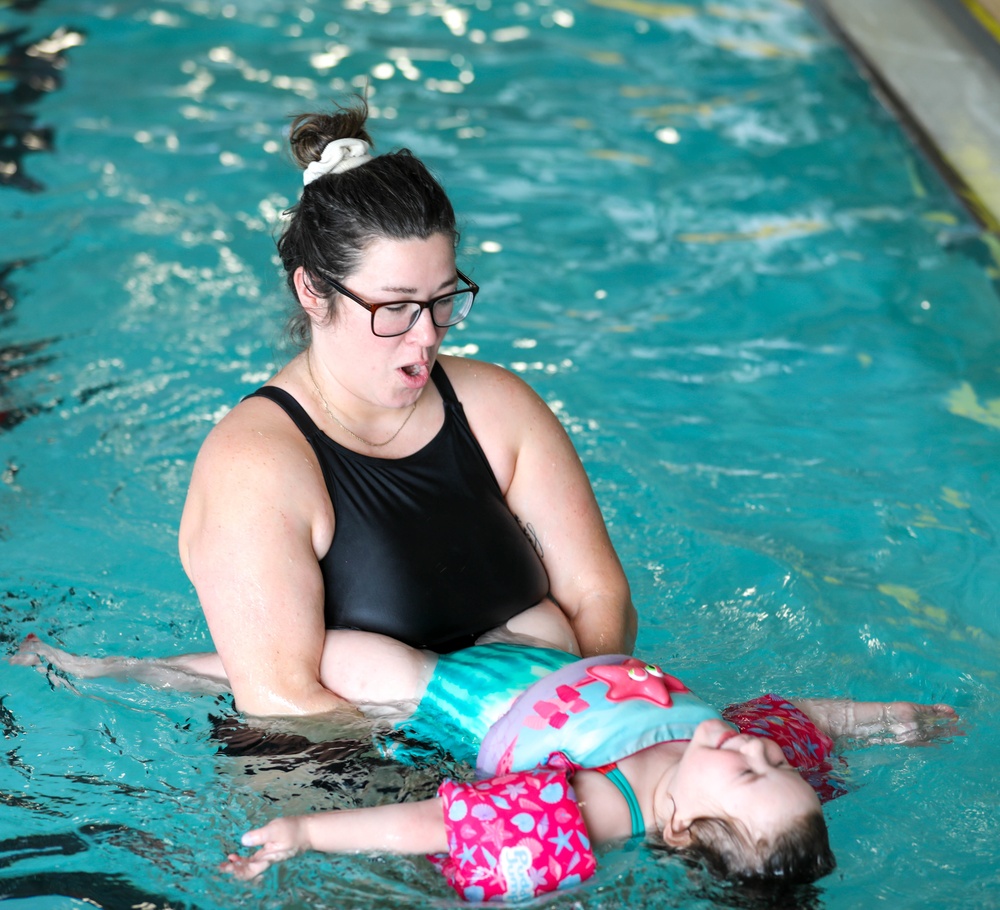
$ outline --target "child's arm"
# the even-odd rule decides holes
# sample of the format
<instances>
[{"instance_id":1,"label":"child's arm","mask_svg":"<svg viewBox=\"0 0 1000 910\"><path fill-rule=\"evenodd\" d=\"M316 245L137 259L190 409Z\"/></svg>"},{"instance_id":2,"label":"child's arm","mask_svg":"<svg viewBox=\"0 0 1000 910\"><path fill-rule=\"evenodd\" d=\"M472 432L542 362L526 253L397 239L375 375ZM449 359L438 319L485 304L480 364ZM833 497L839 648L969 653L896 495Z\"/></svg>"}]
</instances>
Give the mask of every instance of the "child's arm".
<instances>
[{"instance_id":1,"label":"child's arm","mask_svg":"<svg viewBox=\"0 0 1000 910\"><path fill-rule=\"evenodd\" d=\"M217 694L230 691L225 671L217 654L213 652L187 654L166 658L105 657L101 658L77 655L41 641L35 633L29 633L19 645L17 652L8 659L11 664L37 667L45 672L53 668L82 679L105 678L137 681L157 688L168 688L200 694Z\"/></svg>"},{"instance_id":2,"label":"child's arm","mask_svg":"<svg viewBox=\"0 0 1000 910\"><path fill-rule=\"evenodd\" d=\"M434 654L415 649L381 634L350 630L327 630L319 678L324 687L352 704L386 704L396 706L418 699L434 667ZM51 667L80 678L111 678L136 681L156 687L201 693L231 692L228 676L217 652L185 654L164 658L107 657L101 658L77 655L45 643L32 633L25 638L9 661L14 664L36 666L46 671Z\"/></svg>"},{"instance_id":3,"label":"child's arm","mask_svg":"<svg viewBox=\"0 0 1000 910\"><path fill-rule=\"evenodd\" d=\"M882 739L899 743L917 743L955 734L958 715L953 707L942 704L927 705L908 702L855 702L848 699L795 699L791 702L806 714L824 732L832 738L849 737L872 740Z\"/></svg>"},{"instance_id":4,"label":"child's arm","mask_svg":"<svg viewBox=\"0 0 1000 910\"><path fill-rule=\"evenodd\" d=\"M330 811L301 816L278 817L259 829L252 830L243 836L242 845L261 848L249 857L231 853L219 869L245 880L258 876L271 866L307 850L334 853L384 852L401 854L444 853L448 848L440 798L429 800L356 809Z\"/></svg>"}]
</instances>

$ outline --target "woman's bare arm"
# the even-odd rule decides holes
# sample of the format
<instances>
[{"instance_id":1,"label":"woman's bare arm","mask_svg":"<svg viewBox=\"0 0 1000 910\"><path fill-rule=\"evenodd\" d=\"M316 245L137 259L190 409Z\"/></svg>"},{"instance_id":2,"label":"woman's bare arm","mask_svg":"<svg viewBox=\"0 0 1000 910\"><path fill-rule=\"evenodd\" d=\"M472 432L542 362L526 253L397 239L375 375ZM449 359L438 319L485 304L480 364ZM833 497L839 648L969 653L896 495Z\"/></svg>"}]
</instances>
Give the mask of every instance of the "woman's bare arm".
<instances>
[{"instance_id":1,"label":"woman's bare arm","mask_svg":"<svg viewBox=\"0 0 1000 910\"><path fill-rule=\"evenodd\" d=\"M566 432L548 406L520 379L494 365L443 357L449 375L464 406L474 433L485 451L510 508L535 545L549 577L550 594L569 619L583 656L604 653L631 653L636 635L636 616L625 574L612 544L587 475Z\"/></svg>"},{"instance_id":2,"label":"woman's bare arm","mask_svg":"<svg viewBox=\"0 0 1000 910\"><path fill-rule=\"evenodd\" d=\"M307 444L284 414L270 401L253 399L240 404L213 429L198 456L182 520L179 542L182 562L195 587L239 709L256 716L317 714L344 709L345 700L322 685L319 672L325 636L322 578L318 559L332 538L333 514L318 465Z\"/></svg>"}]
</instances>

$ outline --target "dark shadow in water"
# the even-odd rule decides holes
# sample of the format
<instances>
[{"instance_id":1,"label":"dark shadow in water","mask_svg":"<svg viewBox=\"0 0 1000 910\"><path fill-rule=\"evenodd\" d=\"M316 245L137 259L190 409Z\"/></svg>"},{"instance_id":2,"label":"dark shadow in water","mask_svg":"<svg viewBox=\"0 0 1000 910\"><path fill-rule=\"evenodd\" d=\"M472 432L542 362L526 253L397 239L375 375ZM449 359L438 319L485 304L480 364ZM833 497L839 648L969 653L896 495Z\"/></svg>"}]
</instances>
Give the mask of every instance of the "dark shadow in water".
<instances>
[{"instance_id":1,"label":"dark shadow in water","mask_svg":"<svg viewBox=\"0 0 1000 910\"><path fill-rule=\"evenodd\" d=\"M27 30L23 28L0 32L0 76L13 87L0 95L0 186L8 186L28 192L37 192L45 188L42 184L25 173L22 159L29 154L53 149L55 131L53 127L36 125L36 115L27 108L44 95L62 87L62 72L67 64L66 51L85 42L84 33L76 29L60 26L46 37L24 40ZM23 11L33 8L33 4L15 3L12 8Z\"/></svg>"},{"instance_id":2,"label":"dark shadow in water","mask_svg":"<svg viewBox=\"0 0 1000 910\"><path fill-rule=\"evenodd\" d=\"M316 743L304 736L289 733L269 731L252 725L238 717L210 715L214 738L219 744L219 754L234 757L300 758L315 760L340 761L349 758L360 750L369 748L369 743L354 740L325 743Z\"/></svg>"},{"instance_id":3,"label":"dark shadow in water","mask_svg":"<svg viewBox=\"0 0 1000 910\"><path fill-rule=\"evenodd\" d=\"M135 852L149 854L149 850L133 850L133 844L137 839L148 846L155 846L158 853L164 854L170 849L160 841L154 845L147 844L150 836L122 825L108 824L87 824L74 831L55 834L26 835L0 841L0 868L5 868L19 862L52 856L68 856L85 852L93 847L95 843L105 842L131 849Z\"/></svg>"},{"instance_id":4,"label":"dark shadow in water","mask_svg":"<svg viewBox=\"0 0 1000 910\"><path fill-rule=\"evenodd\" d=\"M0 726L2 729L4 739L11 739L24 733L23 728L17 723L13 714L10 710L4 703L8 695L0 696Z\"/></svg>"},{"instance_id":5,"label":"dark shadow in water","mask_svg":"<svg viewBox=\"0 0 1000 910\"><path fill-rule=\"evenodd\" d=\"M94 907L106 910L159 910L188 908L195 910L197 905L150 893L139 889L125 878L117 875L85 872L72 872L58 873L44 872L7 878L0 877L0 901L41 897L63 897L83 901Z\"/></svg>"},{"instance_id":6,"label":"dark shadow in water","mask_svg":"<svg viewBox=\"0 0 1000 910\"><path fill-rule=\"evenodd\" d=\"M62 404L62 398L56 398L44 404L36 402L18 403L9 386L12 382L33 371L47 366L57 359L45 351L61 339L57 336L33 341L0 346L0 433L12 429L29 417L52 410ZM0 264L0 331L9 327L14 321L13 313L16 303L11 276L16 270L35 264L38 260L23 259ZM75 397L84 406L93 398L120 385L114 381L78 390Z\"/></svg>"},{"instance_id":7,"label":"dark shadow in water","mask_svg":"<svg viewBox=\"0 0 1000 910\"><path fill-rule=\"evenodd\" d=\"M10 430L29 417L57 407L60 402L56 400L44 405L37 402L29 402L17 405L6 390L7 383L52 362L54 358L42 354L55 339L45 339L29 343L0 346L0 433Z\"/></svg>"},{"instance_id":8,"label":"dark shadow in water","mask_svg":"<svg viewBox=\"0 0 1000 910\"><path fill-rule=\"evenodd\" d=\"M80 872L53 872L47 871L17 876L0 876L0 900L58 896L85 901L94 906L108 910L133 910L137 907L159 910L168 907L195 907L138 888L122 876L102 873ZM171 848L142 832L121 825L103 824L89 824L74 831L48 835L32 835L0 840L0 869L24 861L72 856L90 851L96 843L104 842L123 847L140 855L168 855Z\"/></svg>"},{"instance_id":9,"label":"dark shadow in water","mask_svg":"<svg viewBox=\"0 0 1000 910\"><path fill-rule=\"evenodd\" d=\"M388 731L359 739L340 739L318 742L297 734L265 730L247 723L240 715L209 715L213 740L219 744L218 755L233 762L232 775L251 778L257 775L290 774L289 781L333 795L341 808L434 797L441 778L465 776L470 772L436 744L416 743L399 731ZM406 745L406 757L390 754L393 743Z\"/></svg>"},{"instance_id":10,"label":"dark shadow in water","mask_svg":"<svg viewBox=\"0 0 1000 910\"><path fill-rule=\"evenodd\" d=\"M32 371L50 364L54 358L45 354L46 349L57 339L52 338L17 344L0 345L0 433L11 429L30 417L58 406L58 401L43 405L37 402L17 403L8 387L9 383ZM15 298L10 281L11 274L16 270L32 264L33 260L18 260L13 262L0 263L0 329L7 327L13 320L12 313L15 306Z\"/></svg>"},{"instance_id":11,"label":"dark shadow in water","mask_svg":"<svg viewBox=\"0 0 1000 910\"><path fill-rule=\"evenodd\" d=\"M775 880L723 880L714 875L704 864L676 852L653 840L647 840L644 846L655 857L657 865L674 866L684 870L682 896L677 905L686 906L693 902L698 906L710 906L719 910L824 910L823 879L810 884L797 884Z\"/></svg>"},{"instance_id":12,"label":"dark shadow in water","mask_svg":"<svg viewBox=\"0 0 1000 910\"><path fill-rule=\"evenodd\" d=\"M696 892L697 896L711 901L713 907L735 910L823 910L822 891L814 885L785 886L754 884L715 884L708 885Z\"/></svg>"},{"instance_id":13,"label":"dark shadow in water","mask_svg":"<svg viewBox=\"0 0 1000 910\"><path fill-rule=\"evenodd\" d=\"M13 296L6 286L7 281L10 275L15 269L20 268L27 264L27 260L18 260L18 261L0 264L0 329L8 324L13 318L9 315L13 309L15 301Z\"/></svg>"}]
</instances>

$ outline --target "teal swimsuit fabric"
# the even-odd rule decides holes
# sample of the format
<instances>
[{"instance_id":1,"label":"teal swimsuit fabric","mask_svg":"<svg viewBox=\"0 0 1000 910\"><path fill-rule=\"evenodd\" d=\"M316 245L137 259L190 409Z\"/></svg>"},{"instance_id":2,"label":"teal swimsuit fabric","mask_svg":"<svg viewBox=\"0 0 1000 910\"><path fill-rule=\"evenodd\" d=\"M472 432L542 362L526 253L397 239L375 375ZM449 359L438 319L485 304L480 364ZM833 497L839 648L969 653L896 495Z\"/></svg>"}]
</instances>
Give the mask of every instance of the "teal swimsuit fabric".
<instances>
[{"instance_id":1,"label":"teal swimsuit fabric","mask_svg":"<svg viewBox=\"0 0 1000 910\"><path fill-rule=\"evenodd\" d=\"M459 760L474 765L483 738L496 721L506 713L515 699L536 682L554 671L577 661L578 657L556 650L505 643L491 643L441 655L425 692L414 715L400 725L400 729L419 741L437 743Z\"/></svg>"}]
</instances>

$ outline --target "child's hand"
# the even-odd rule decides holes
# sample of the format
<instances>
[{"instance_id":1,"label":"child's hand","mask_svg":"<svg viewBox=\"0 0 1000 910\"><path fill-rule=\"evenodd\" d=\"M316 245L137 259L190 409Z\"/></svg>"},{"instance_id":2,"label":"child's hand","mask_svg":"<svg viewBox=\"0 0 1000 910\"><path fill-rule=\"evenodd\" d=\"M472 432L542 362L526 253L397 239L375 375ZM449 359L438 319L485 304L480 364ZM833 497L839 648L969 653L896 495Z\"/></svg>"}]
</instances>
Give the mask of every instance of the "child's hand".
<instances>
[{"instance_id":1,"label":"child's hand","mask_svg":"<svg viewBox=\"0 0 1000 910\"><path fill-rule=\"evenodd\" d=\"M957 712L951 706L942 704L925 705L909 702L856 702L844 699L806 699L793 701L820 728L833 738L847 737L871 743L923 744L932 740L960 734Z\"/></svg>"},{"instance_id":2,"label":"child's hand","mask_svg":"<svg viewBox=\"0 0 1000 910\"><path fill-rule=\"evenodd\" d=\"M220 865L220 871L227 872L242 880L249 880L258 876L272 865L290 858L308 848L304 830L303 819L299 817L279 817L261 828L252 830L243 835L241 839L242 844L249 847L260 846L259 850L250 856L243 856L234 853L229 855L226 862Z\"/></svg>"},{"instance_id":3,"label":"child's hand","mask_svg":"<svg viewBox=\"0 0 1000 910\"><path fill-rule=\"evenodd\" d=\"M889 734L889 741L912 745L924 744L936 739L960 734L957 712L952 706L941 704L926 705L909 702L889 702L882 706L880 722L877 726L882 728L873 731L876 735L880 733ZM857 735L865 735L862 730Z\"/></svg>"}]
</instances>

